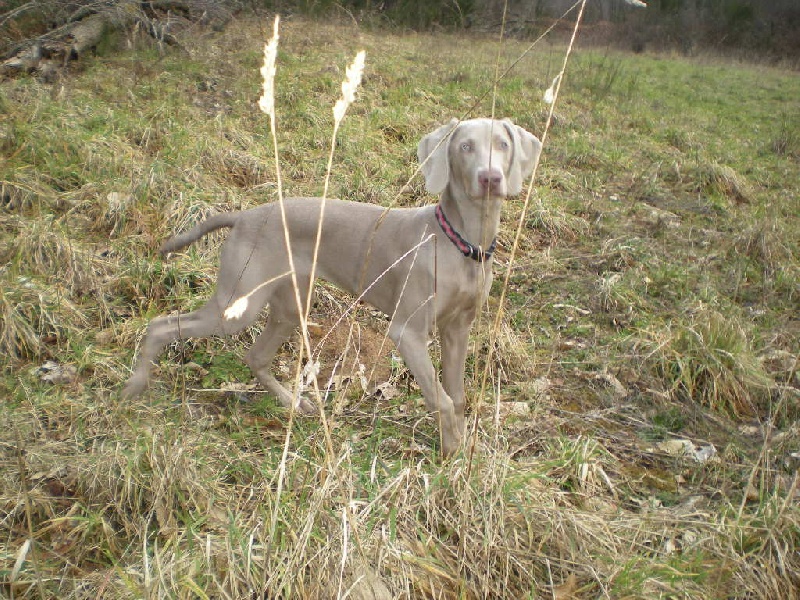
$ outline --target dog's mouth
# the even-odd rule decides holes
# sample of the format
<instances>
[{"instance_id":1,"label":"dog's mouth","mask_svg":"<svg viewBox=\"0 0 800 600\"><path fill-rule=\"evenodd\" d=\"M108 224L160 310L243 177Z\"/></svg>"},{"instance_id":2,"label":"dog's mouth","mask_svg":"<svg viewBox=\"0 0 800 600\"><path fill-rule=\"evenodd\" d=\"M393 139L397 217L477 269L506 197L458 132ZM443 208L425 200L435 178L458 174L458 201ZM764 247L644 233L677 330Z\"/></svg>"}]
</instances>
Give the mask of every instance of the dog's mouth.
<instances>
[{"instance_id":1,"label":"dog's mouth","mask_svg":"<svg viewBox=\"0 0 800 600\"><path fill-rule=\"evenodd\" d=\"M476 184L473 190L472 196L475 198L479 198L484 200L495 199L505 199L507 196L505 183L499 183L486 186Z\"/></svg>"},{"instance_id":2,"label":"dog's mouth","mask_svg":"<svg viewBox=\"0 0 800 600\"><path fill-rule=\"evenodd\" d=\"M487 198L501 198L507 196L506 191L505 178L502 172L498 169L493 167L478 170L475 183L475 189L480 197Z\"/></svg>"}]
</instances>

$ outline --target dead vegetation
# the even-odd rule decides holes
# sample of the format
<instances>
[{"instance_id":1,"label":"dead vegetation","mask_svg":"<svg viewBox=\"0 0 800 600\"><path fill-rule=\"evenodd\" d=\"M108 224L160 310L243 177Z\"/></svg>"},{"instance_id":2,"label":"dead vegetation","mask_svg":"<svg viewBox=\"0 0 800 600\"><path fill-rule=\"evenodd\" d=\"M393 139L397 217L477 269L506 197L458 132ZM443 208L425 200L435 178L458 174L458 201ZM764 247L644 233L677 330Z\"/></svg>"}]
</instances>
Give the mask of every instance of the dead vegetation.
<instances>
[{"instance_id":1,"label":"dead vegetation","mask_svg":"<svg viewBox=\"0 0 800 600\"><path fill-rule=\"evenodd\" d=\"M211 238L167 262L156 254L163 239L218 211L250 206L275 198L266 126L255 112L263 24L244 23L199 41L180 37L194 59L166 54L160 65L132 70L126 57L111 58L58 88L25 78L5 82L1 129L25 133L5 139L0 216L0 345L3 395L0 441L0 594L14 598L430 598L797 598L800 584L798 484L798 380L796 159L782 147L767 156L704 156L705 131L674 132L700 108L689 105L674 113L663 82L650 109L644 80L635 104L599 105L568 93L550 141L512 270L500 329L490 331L500 295L497 288L473 336L469 363L472 447L445 464L436 457L436 429L412 381L384 341L384 317L359 306L332 333L328 331L353 302L331 287L321 288L310 326L328 396L327 422L289 417L253 385L239 358L255 332L230 340L192 340L168 349L148 398L123 404L117 398L142 329L152 315L201 303L213 280L219 238ZM469 38L470 57L444 55L434 74L420 67L432 48L454 45L462 39L375 33L301 20L285 23L277 76L280 149L291 195L320 193L326 117L338 93L339 70L357 39L369 51L363 91L343 125L331 195L368 194L388 205L410 173L415 141L429 126L471 106L497 41ZM504 113L527 115L553 77L548 52L530 58L524 80L510 79L497 93ZM499 270L507 268L522 203L508 202L498 253ZM287 380L294 374L297 343L285 346L277 364ZM230 107L210 116L206 80ZM786 137L782 122L763 121L765 141ZM768 82L786 99L788 83L777 73ZM670 135L652 131L659 118L669 122ZM745 95L736 110L757 111ZM403 138L374 133L403 127ZM679 63L696 80L697 64ZM318 80L331 78L329 99Z\"/></svg>"},{"instance_id":2,"label":"dead vegetation","mask_svg":"<svg viewBox=\"0 0 800 600\"><path fill-rule=\"evenodd\" d=\"M176 33L194 25L222 27L230 18L231 13L224 3L201 0L161 0L154 2L141 2L130 0L117 0L106 2L88 0L81 2L30 1L22 3L0 16L0 25L11 24L0 38L0 45L5 53L0 64L0 77L11 77L21 74L34 74L44 82L53 82L66 67L88 54L96 53L101 46L113 47L121 36L126 36L128 46L138 36L150 38L162 49L167 46L180 46Z\"/></svg>"}]
</instances>

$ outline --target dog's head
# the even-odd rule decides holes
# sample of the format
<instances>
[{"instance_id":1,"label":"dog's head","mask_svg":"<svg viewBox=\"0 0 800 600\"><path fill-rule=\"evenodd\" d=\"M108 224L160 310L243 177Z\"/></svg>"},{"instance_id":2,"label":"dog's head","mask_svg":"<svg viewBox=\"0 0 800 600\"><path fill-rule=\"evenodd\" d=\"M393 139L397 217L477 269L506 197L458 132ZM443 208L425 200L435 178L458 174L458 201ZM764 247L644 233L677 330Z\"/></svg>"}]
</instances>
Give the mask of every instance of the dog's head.
<instances>
[{"instance_id":1,"label":"dog's head","mask_svg":"<svg viewBox=\"0 0 800 600\"><path fill-rule=\"evenodd\" d=\"M418 147L418 155L428 192L439 195L449 185L459 186L471 198L499 197L520 194L523 180L531 174L539 158L542 146L537 137L508 120L474 119L461 122L455 119L422 138Z\"/></svg>"}]
</instances>

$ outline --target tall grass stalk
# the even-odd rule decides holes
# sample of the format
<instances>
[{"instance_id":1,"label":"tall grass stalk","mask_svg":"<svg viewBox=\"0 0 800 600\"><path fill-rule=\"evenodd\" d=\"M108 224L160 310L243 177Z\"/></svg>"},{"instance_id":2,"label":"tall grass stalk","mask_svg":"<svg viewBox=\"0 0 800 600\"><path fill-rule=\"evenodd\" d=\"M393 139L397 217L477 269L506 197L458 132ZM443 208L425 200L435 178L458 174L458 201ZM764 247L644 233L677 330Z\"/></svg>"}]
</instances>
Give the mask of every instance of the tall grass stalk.
<instances>
[{"instance_id":1,"label":"tall grass stalk","mask_svg":"<svg viewBox=\"0 0 800 600\"><path fill-rule=\"evenodd\" d=\"M334 124L321 203L311 269L308 293L304 305L300 295L284 201L277 140L274 94L274 81L279 33L279 16L275 17L272 39L264 46L264 63L260 70L263 80L263 93L258 104L261 111L268 115L273 146L279 202L289 264L293 285L301 327L302 345L297 360L295 382L295 400L292 405L279 468L278 483L270 532L270 543L274 543L281 494L285 477L294 413L300 399L304 355L313 360L308 324L326 204L338 130L349 106L355 99L355 93L361 81L365 59L365 51L358 52L352 64L347 68L345 80L342 84L342 98L337 101L333 109ZM316 376L312 375L312 382L326 442L328 464L332 467L333 445ZM233 302L225 312L226 318L232 318L246 310L248 297L263 286L273 282L274 277Z\"/></svg>"},{"instance_id":2,"label":"tall grass stalk","mask_svg":"<svg viewBox=\"0 0 800 600\"><path fill-rule=\"evenodd\" d=\"M500 331L504 313L504 307L509 287L510 278L523 230L529 205L532 196L540 159L542 154L534 166L519 219L502 285L493 325L491 329L486 361L484 367L476 409L478 411L488 385L489 373L495 349L495 343ZM541 136L542 153L545 149L548 134L552 121L560 90L569 60L582 20L587 0L580 0L580 6L568 47L565 52L561 70L558 79L555 83L552 99L544 129ZM468 474L472 467L475 449L477 444L478 422L476 418L471 434L471 439L469 447L469 465ZM578 5L577 1L573 8Z\"/></svg>"},{"instance_id":3,"label":"tall grass stalk","mask_svg":"<svg viewBox=\"0 0 800 600\"><path fill-rule=\"evenodd\" d=\"M325 176L323 194L321 200L315 244L313 252L309 286L305 310L305 317L307 321L311 306L319 248L321 240L324 217L335 150L338 131L348 107L355 99L355 93L361 81L364 68L366 52L362 50L358 52L353 62L346 70L346 77L341 86L342 96L336 103L333 109L334 123Z\"/></svg>"},{"instance_id":4,"label":"tall grass stalk","mask_svg":"<svg viewBox=\"0 0 800 600\"><path fill-rule=\"evenodd\" d=\"M273 35L264 48L264 61L261 71L263 82L263 92L259 102L259 107L269 118L280 210L289 265L297 308L300 319L302 342L297 361L294 385L295 398L289 412L289 420L284 441L281 459L278 470L278 480L270 526L269 545L274 546L281 498L286 474L287 462L295 412L300 400L303 359L304 354L311 358L311 346L306 313L303 309L291 245L290 234L286 216L277 140L274 83L279 35L279 15L275 16ZM329 452L328 461L332 453L332 443L319 394L317 389L316 399L318 404ZM262 582L266 585L266 579ZM241 300L237 300L234 305Z\"/></svg>"},{"instance_id":5,"label":"tall grass stalk","mask_svg":"<svg viewBox=\"0 0 800 600\"><path fill-rule=\"evenodd\" d=\"M498 38L498 48L495 63L495 68L494 79L492 87L491 118L494 119L496 114L496 104L498 93L498 86L500 82L499 72L501 52L503 47L503 43L505 32L506 22L508 7L508 0L504 0L503 9L501 22L501 26Z\"/></svg>"},{"instance_id":6,"label":"tall grass stalk","mask_svg":"<svg viewBox=\"0 0 800 600\"><path fill-rule=\"evenodd\" d=\"M279 15L275 16L272 38L264 46L264 62L261 68L261 73L263 80L263 92L258 104L261 111L268 115L275 168L278 198L289 264L298 312L301 317L301 324L302 344L295 381L295 392L297 396L292 406L293 411L299 402L300 382L303 352L310 356L310 339L305 315L297 281L297 275L291 245L290 234L286 216L279 156L277 137L274 85L279 36ZM238 298L233 304L239 302Z\"/></svg>"},{"instance_id":7,"label":"tall grass stalk","mask_svg":"<svg viewBox=\"0 0 800 600\"><path fill-rule=\"evenodd\" d=\"M580 5L581 9L581 15L585 4L585 0L576 0L559 18L554 20L551 25L547 28L524 49L500 74L496 76L492 86L488 87L483 93L478 95L476 99L470 106L462 118L466 118L473 113L475 109L483 102L490 93L496 94L497 84L508 76L525 57L529 55L538 44L544 39L571 13ZM573 36L577 32L581 17L576 22L576 27L573 32ZM570 44L570 48L567 53L571 52L573 40ZM495 100L493 95L493 106Z\"/></svg>"}]
</instances>

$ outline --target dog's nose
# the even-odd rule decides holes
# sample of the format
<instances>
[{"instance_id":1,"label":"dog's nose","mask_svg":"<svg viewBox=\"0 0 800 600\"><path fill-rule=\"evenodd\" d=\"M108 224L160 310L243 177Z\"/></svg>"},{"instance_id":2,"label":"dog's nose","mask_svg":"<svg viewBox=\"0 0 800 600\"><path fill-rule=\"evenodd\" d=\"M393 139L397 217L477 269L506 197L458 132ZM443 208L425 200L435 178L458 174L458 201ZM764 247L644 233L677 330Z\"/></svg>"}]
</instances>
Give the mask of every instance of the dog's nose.
<instances>
[{"instance_id":1,"label":"dog's nose","mask_svg":"<svg viewBox=\"0 0 800 600\"><path fill-rule=\"evenodd\" d=\"M482 169L478 174L478 183L487 191L496 189L502 184L503 178L501 171L495 168Z\"/></svg>"}]
</instances>

